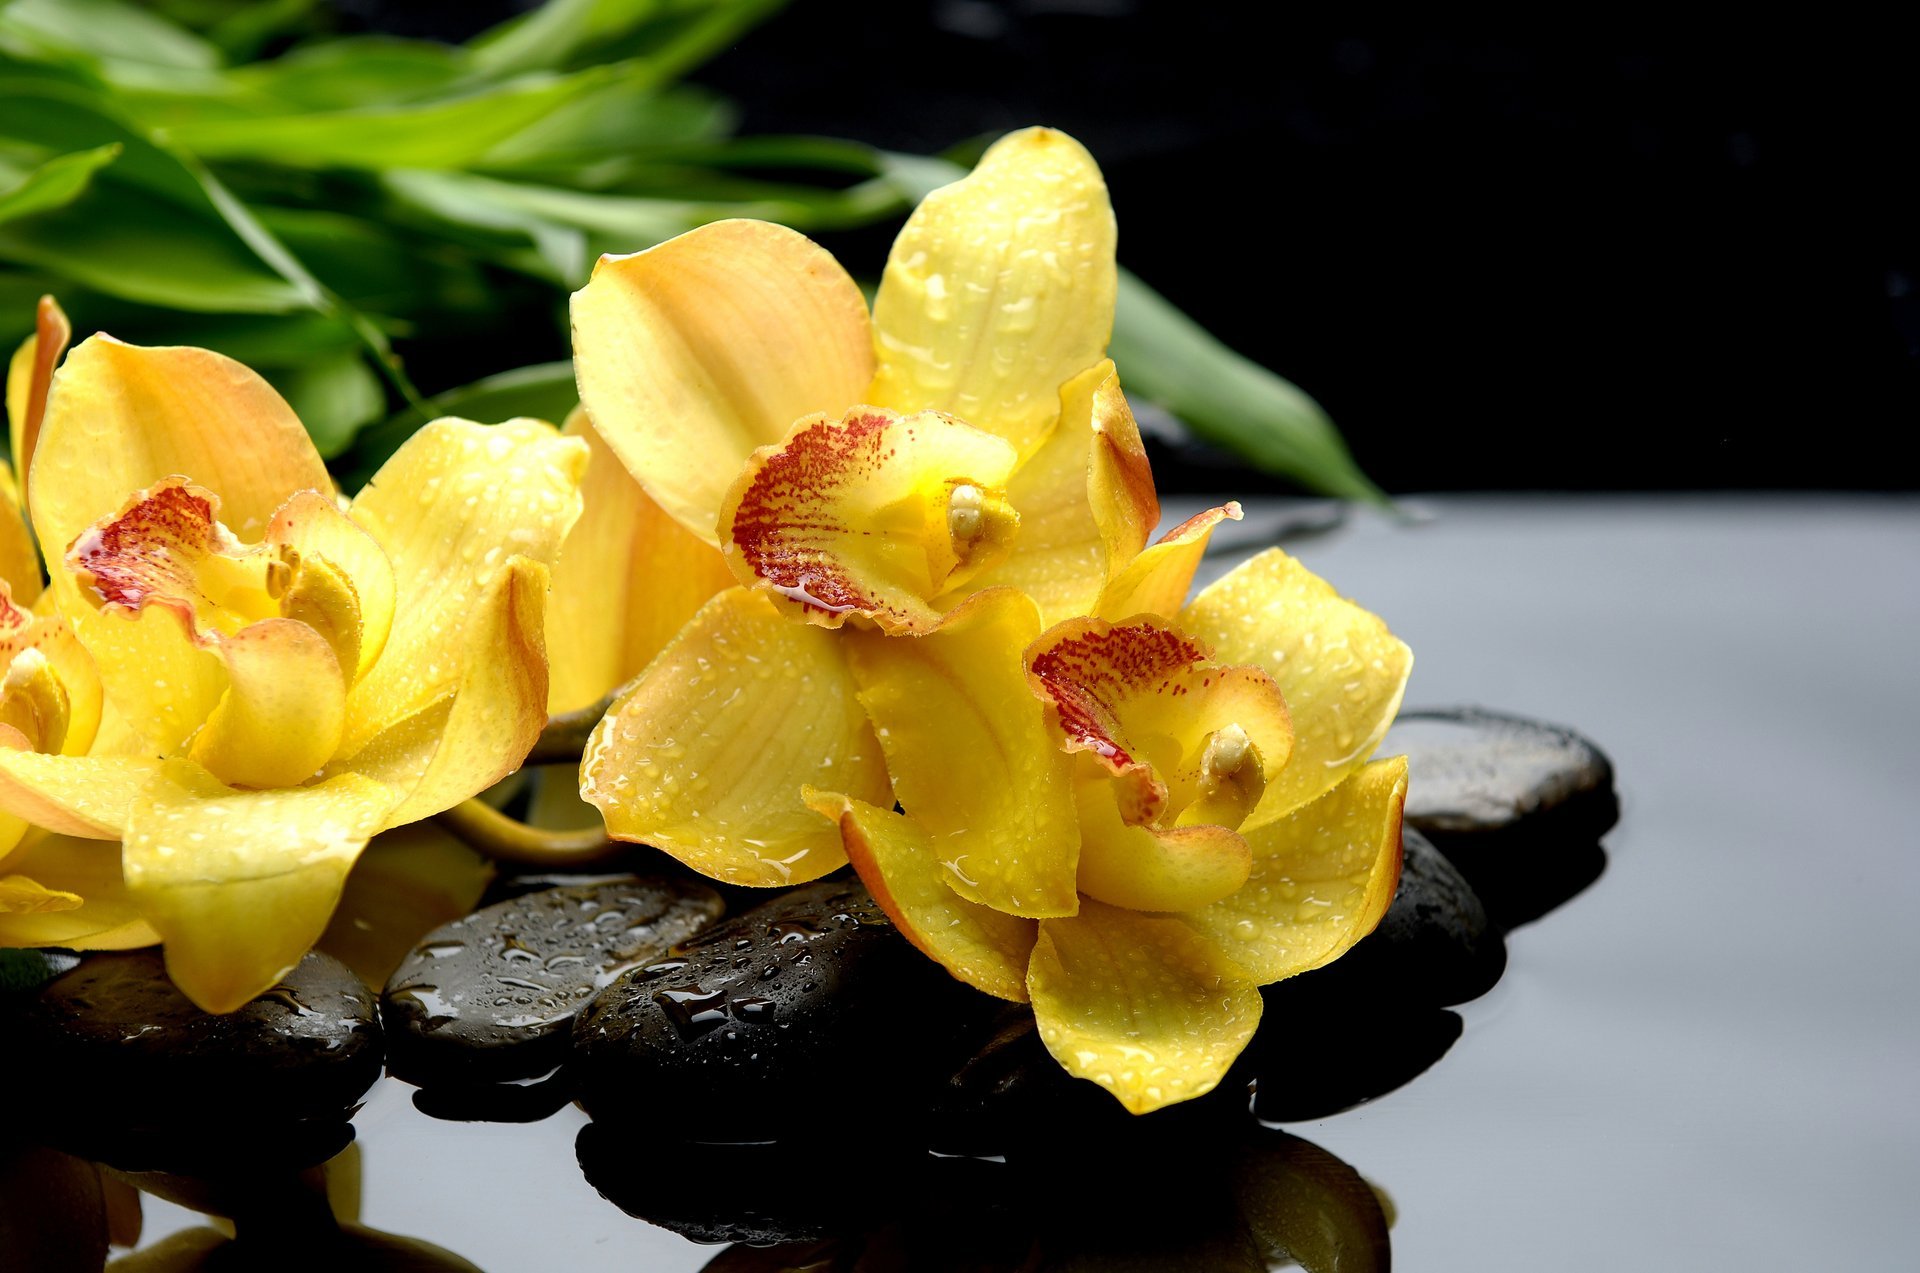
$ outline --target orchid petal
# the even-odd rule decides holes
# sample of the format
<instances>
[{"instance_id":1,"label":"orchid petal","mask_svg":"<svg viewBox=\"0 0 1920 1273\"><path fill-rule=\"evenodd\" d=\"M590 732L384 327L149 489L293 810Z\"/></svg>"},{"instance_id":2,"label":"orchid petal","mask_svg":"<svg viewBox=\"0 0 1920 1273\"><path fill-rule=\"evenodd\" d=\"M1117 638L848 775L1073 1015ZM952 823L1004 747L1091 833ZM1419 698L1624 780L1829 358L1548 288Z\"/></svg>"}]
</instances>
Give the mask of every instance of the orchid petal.
<instances>
[{"instance_id":1,"label":"orchid petal","mask_svg":"<svg viewBox=\"0 0 1920 1273\"><path fill-rule=\"evenodd\" d=\"M6 388L6 408L9 419L10 453L18 467L20 483L25 484L43 424L52 374L69 345L73 327L53 296L41 296L36 309L35 331L17 350L9 366ZM23 605L32 603L20 576L0 571L0 577L16 584L16 595ZM37 564L34 571L37 586Z\"/></svg>"},{"instance_id":2,"label":"orchid petal","mask_svg":"<svg viewBox=\"0 0 1920 1273\"><path fill-rule=\"evenodd\" d=\"M37 736L22 739L32 749L79 755L87 753L97 736L104 708L103 690L93 660L65 620L57 615L34 615L12 604L4 581L0 581L0 675L6 682L0 690L0 705L11 698L17 681L26 676L46 686L57 703L57 737L47 735L45 724L32 732ZM0 723L13 715L8 706L0 706Z\"/></svg>"},{"instance_id":3,"label":"orchid petal","mask_svg":"<svg viewBox=\"0 0 1920 1273\"><path fill-rule=\"evenodd\" d=\"M228 690L190 745L189 758L226 781L255 788L295 786L314 776L334 753L343 734L347 685L331 644L310 626L292 619L265 619L220 642L228 673Z\"/></svg>"},{"instance_id":4,"label":"orchid petal","mask_svg":"<svg viewBox=\"0 0 1920 1273\"><path fill-rule=\"evenodd\" d=\"M11 600L21 608L30 607L42 591L42 578L38 551L21 509L18 491L10 469L4 461L0 461L0 583L9 586Z\"/></svg>"},{"instance_id":5,"label":"orchid petal","mask_svg":"<svg viewBox=\"0 0 1920 1273\"><path fill-rule=\"evenodd\" d=\"M849 859L872 895L910 942L962 981L999 998L1021 1003L1027 1001L1026 971L1037 933L1036 922L965 901L947 886L937 859L938 847L932 835L917 822L900 814L840 795L808 790L807 799L816 811L837 821Z\"/></svg>"},{"instance_id":6,"label":"orchid petal","mask_svg":"<svg viewBox=\"0 0 1920 1273\"><path fill-rule=\"evenodd\" d=\"M1105 361L1062 386L1061 422L1037 452L1017 470L1007 486L1007 501L1021 517L1020 532L1006 561L975 579L973 587L1013 586L1035 597L1048 624L1091 611L1110 572L1137 554L1159 513L1144 450L1109 361Z\"/></svg>"},{"instance_id":7,"label":"orchid petal","mask_svg":"<svg viewBox=\"0 0 1920 1273\"><path fill-rule=\"evenodd\" d=\"M1061 132L1032 127L1012 134L991 146L968 177L926 196L895 240L876 299L873 324L878 364L867 401L902 411L944 410L1012 442L1023 457L1035 454L1058 419L1060 386L1102 359L1111 333L1117 285L1115 220L1100 171L1083 147Z\"/></svg>"},{"instance_id":8,"label":"orchid petal","mask_svg":"<svg viewBox=\"0 0 1920 1273\"><path fill-rule=\"evenodd\" d=\"M1280 549L1270 549L1247 561L1205 589L1181 612L1180 627L1213 646L1217 660L1253 664L1266 669L1282 690L1299 743L1289 764L1269 781L1263 798L1241 830L1256 828L1322 796L1367 762L1399 710L1412 662L1412 653L1377 616L1340 597L1333 588Z\"/></svg>"},{"instance_id":9,"label":"orchid petal","mask_svg":"<svg viewBox=\"0 0 1920 1273\"><path fill-rule=\"evenodd\" d=\"M1166 826L1193 821L1181 815L1193 804L1209 812L1235 792L1250 793L1226 824L1235 828L1260 797L1260 786L1284 766L1294 744L1287 709L1271 679L1259 668L1219 665L1189 636L1141 617L1122 624L1085 617L1054 626L1027 650L1025 658L1033 691L1053 706L1064 749L1094 755L1117 780L1121 814L1128 823ZM1208 755L1217 733L1239 729L1247 746L1233 770L1210 771Z\"/></svg>"},{"instance_id":10,"label":"orchid petal","mask_svg":"<svg viewBox=\"0 0 1920 1273\"><path fill-rule=\"evenodd\" d=\"M350 517L371 536L390 560L397 597L404 598L379 659L351 691L345 752L351 752L432 703L466 672L462 655L470 646L462 637L483 596L515 557L551 565L581 509L579 487L588 459L587 445L535 420L516 420L492 427L455 419L440 419L419 430L391 457L351 506Z\"/></svg>"},{"instance_id":11,"label":"orchid petal","mask_svg":"<svg viewBox=\"0 0 1920 1273\"><path fill-rule=\"evenodd\" d=\"M1116 623L1136 615L1147 614L1171 619L1180 612L1195 573L1207 550L1213 531L1222 520L1241 520L1243 513L1237 501L1201 512L1168 532L1158 542L1139 553L1109 580L1093 613Z\"/></svg>"},{"instance_id":12,"label":"orchid petal","mask_svg":"<svg viewBox=\"0 0 1920 1273\"><path fill-rule=\"evenodd\" d=\"M161 761L149 756L55 756L0 744L0 807L38 827L77 837L111 839L120 837L137 796L157 771Z\"/></svg>"},{"instance_id":13,"label":"orchid petal","mask_svg":"<svg viewBox=\"0 0 1920 1273\"><path fill-rule=\"evenodd\" d=\"M516 556L487 584L462 622L451 661L458 672L436 699L373 739L354 756L334 762L333 771L351 770L375 777L409 793L391 812L382 826L395 827L442 811L481 792L519 768L545 725L547 690L544 631L549 572L543 564Z\"/></svg>"},{"instance_id":14,"label":"orchid petal","mask_svg":"<svg viewBox=\"0 0 1920 1273\"><path fill-rule=\"evenodd\" d=\"M123 867L129 891L165 944L168 972L183 993L206 1012L233 1011L268 988L293 968L324 930L350 868L399 795L388 786L357 774L341 774L313 786L262 790L236 790L190 762L169 761L131 808L124 845Z\"/></svg>"},{"instance_id":15,"label":"orchid petal","mask_svg":"<svg viewBox=\"0 0 1920 1273\"><path fill-rule=\"evenodd\" d=\"M26 480L34 526L49 558L58 557L89 527L119 510L129 494L179 474L219 496L224 521L243 541L256 542L287 495L300 490L331 491L331 479L296 415L265 381L241 364L211 351L187 347L139 347L96 334L76 347L54 375L42 431Z\"/></svg>"},{"instance_id":16,"label":"orchid petal","mask_svg":"<svg viewBox=\"0 0 1920 1273\"><path fill-rule=\"evenodd\" d=\"M581 767L581 796L601 810L610 836L655 845L711 878L751 886L779 886L818 878L846 862L839 831L806 808L800 791L807 784L842 790L867 802L891 802L885 763L856 697L855 686L834 635L784 619L765 596L736 587L709 600L595 729Z\"/></svg>"},{"instance_id":17,"label":"orchid petal","mask_svg":"<svg viewBox=\"0 0 1920 1273\"><path fill-rule=\"evenodd\" d=\"M0 900L0 947L58 946L92 950L127 949L156 944L160 938L140 917L122 881L120 843L37 832L6 863L7 870L56 895L75 898L77 905L50 910L10 912Z\"/></svg>"},{"instance_id":18,"label":"orchid petal","mask_svg":"<svg viewBox=\"0 0 1920 1273\"><path fill-rule=\"evenodd\" d=\"M1318 800L1246 836L1254 855L1248 884L1231 896L1180 917L1265 984L1328 964L1375 928L1391 903L1398 881L1401 859L1401 818L1406 790L1406 759L1396 757L1368 764Z\"/></svg>"},{"instance_id":19,"label":"orchid petal","mask_svg":"<svg viewBox=\"0 0 1920 1273\"><path fill-rule=\"evenodd\" d=\"M572 303L575 362L582 402L611 448L662 509L701 539L717 544L716 518L729 485L753 449L779 441L799 418L839 410L859 400L874 371L865 300L844 270L824 250L790 229L757 221L714 222L635 255L602 257Z\"/></svg>"},{"instance_id":20,"label":"orchid petal","mask_svg":"<svg viewBox=\"0 0 1920 1273\"><path fill-rule=\"evenodd\" d=\"M1075 784L1083 839L1077 882L1082 893L1114 906L1159 913L1194 910L1232 894L1246 883L1251 867L1251 851L1242 836L1220 825L1181 826L1169 830L1128 824L1123 818L1115 797L1115 784L1098 773Z\"/></svg>"},{"instance_id":21,"label":"orchid petal","mask_svg":"<svg viewBox=\"0 0 1920 1273\"><path fill-rule=\"evenodd\" d=\"M1003 491L1017 457L1005 441L935 412L906 416L868 408L856 408L841 419L819 417L800 422L781 444L756 450L723 503L720 520L723 554L740 583L767 592L784 609L822 626L838 627L849 614L865 615L890 633L930 631L941 621L934 601L1004 557L1019 527L1018 517L1006 507Z\"/></svg>"},{"instance_id":22,"label":"orchid petal","mask_svg":"<svg viewBox=\"0 0 1920 1273\"><path fill-rule=\"evenodd\" d=\"M852 631L845 636L849 662L893 775L895 793L907 814L927 829L938 846L941 877L962 898L1009 914L1033 917L1072 915L1079 905L1074 883L1080 840L1071 795L1071 766L1046 725L1044 710L1024 683L1019 652L1038 635L1040 621L1033 600L1009 588L975 593L928 636L906 639Z\"/></svg>"},{"instance_id":23,"label":"orchid petal","mask_svg":"<svg viewBox=\"0 0 1920 1273\"><path fill-rule=\"evenodd\" d=\"M554 572L548 608L547 641L551 667L549 711L558 713L586 707L638 674L707 600L734 583L732 573L717 550L670 518L632 477L580 409L569 417L564 432L584 439L591 452L582 489L583 512L566 539Z\"/></svg>"},{"instance_id":24,"label":"orchid petal","mask_svg":"<svg viewBox=\"0 0 1920 1273\"><path fill-rule=\"evenodd\" d=\"M1043 920L1027 980L1042 1041L1062 1067L1107 1089L1132 1113L1143 1113L1206 1094L1215 1087L1252 1036L1263 1006L1256 984L1214 946L1177 919L1151 917L1089 900L1076 918Z\"/></svg>"}]
</instances>

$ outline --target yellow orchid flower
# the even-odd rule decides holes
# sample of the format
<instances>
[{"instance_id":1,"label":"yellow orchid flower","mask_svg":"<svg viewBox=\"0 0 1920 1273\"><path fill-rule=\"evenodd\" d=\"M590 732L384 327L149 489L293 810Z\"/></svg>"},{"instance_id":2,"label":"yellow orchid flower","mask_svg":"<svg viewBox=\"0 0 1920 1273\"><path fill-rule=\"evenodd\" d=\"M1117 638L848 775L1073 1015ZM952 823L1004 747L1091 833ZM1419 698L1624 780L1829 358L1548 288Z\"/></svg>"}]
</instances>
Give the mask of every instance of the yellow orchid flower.
<instances>
[{"instance_id":1,"label":"yellow orchid flower","mask_svg":"<svg viewBox=\"0 0 1920 1273\"><path fill-rule=\"evenodd\" d=\"M1256 556L1179 608L1211 524L1239 512L1229 505L1187 523L1146 553L1116 612L1072 619L1045 629L1035 603L1009 588L979 593L917 642L859 637L852 662L861 697L882 740L901 809L826 790L808 792L813 808L836 821L857 872L907 937L961 979L995 996L1032 1003L1043 1042L1069 1072L1099 1083L1137 1114L1214 1089L1252 1035L1262 1011L1258 987L1329 963L1378 925L1398 884L1405 758L1368 763L1400 704L1412 655L1377 617L1350 603L1278 549ZM1140 594L1174 599L1160 611L1131 609Z\"/></svg>"},{"instance_id":2,"label":"yellow orchid flower","mask_svg":"<svg viewBox=\"0 0 1920 1273\"><path fill-rule=\"evenodd\" d=\"M443 418L417 432L343 511L321 460L289 406L250 369L205 349L137 347L98 335L77 346L53 375L27 478L29 515L50 563L49 594L91 655L108 699L144 743L138 754L58 754L0 747L0 809L60 835L121 840L121 865L131 902L165 941L169 973L192 1000L211 1011L230 1011L273 984L323 932L348 870L372 834L449 809L518 767L545 722L548 692L543 623L549 568L578 512L587 446L533 420L494 426Z\"/></svg>"},{"instance_id":3,"label":"yellow orchid flower","mask_svg":"<svg viewBox=\"0 0 1920 1273\"><path fill-rule=\"evenodd\" d=\"M829 254L791 230L755 221L719 222L632 256L603 258L573 304L576 367L583 405L607 445L654 504L686 532L681 559L722 560L738 585L716 593L663 649L595 732L582 765L582 796L600 808L611 836L656 845L720 880L768 887L814 879L846 861L840 837L807 809L798 792L809 782L871 801L889 800L887 765L866 718L847 651L855 636L928 634L980 589L1018 587L1052 620L1088 612L1143 547L1159 511L1139 434L1106 353L1117 283L1114 218L1098 168L1080 145L1059 132L1031 128L996 143L969 177L926 198L897 238L873 308Z\"/></svg>"}]
</instances>

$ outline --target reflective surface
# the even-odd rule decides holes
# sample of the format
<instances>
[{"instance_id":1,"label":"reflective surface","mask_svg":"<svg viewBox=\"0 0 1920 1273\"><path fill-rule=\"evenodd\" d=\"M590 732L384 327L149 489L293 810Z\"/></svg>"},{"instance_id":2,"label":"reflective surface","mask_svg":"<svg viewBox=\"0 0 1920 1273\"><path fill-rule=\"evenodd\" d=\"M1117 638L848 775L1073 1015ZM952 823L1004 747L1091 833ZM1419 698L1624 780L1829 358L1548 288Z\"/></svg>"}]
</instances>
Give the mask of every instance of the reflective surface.
<instances>
[{"instance_id":1,"label":"reflective surface","mask_svg":"<svg viewBox=\"0 0 1920 1273\"><path fill-rule=\"evenodd\" d=\"M1369 515L1290 547L1317 571L1387 618L1418 654L1408 706L1478 703L1572 725L1599 741L1616 763L1624 811L1597 883L1509 937L1508 971L1489 995L1456 1009L1465 1031L1424 1075L1355 1111L1286 1126L1391 1195L1393 1256L1403 1270L1902 1269L1913 1261L1904 1215L1920 1181L1920 992L1919 861L1906 800L1915 772L1920 683L1912 652L1920 621L1920 506L1911 501L1556 499L1433 500L1428 523L1402 527ZM438 1122L415 1111L406 1085L383 1080L358 1118L365 1226L423 1238L490 1270L780 1268L691 1243L618 1209L583 1178L575 1149L585 1117L571 1105L538 1124ZM1051 1177L1092 1243L1077 1267L1110 1267L1095 1248L1144 1197L1142 1182L1182 1172L1206 1153L1190 1145L1129 1155L1094 1149ZM1254 504L1234 536L1244 548L1266 541L1293 507ZM144 1245L200 1219L149 1197ZM649 1137L631 1131L624 1150L645 1157ZM875 1134L853 1117L847 1143Z\"/></svg>"}]
</instances>

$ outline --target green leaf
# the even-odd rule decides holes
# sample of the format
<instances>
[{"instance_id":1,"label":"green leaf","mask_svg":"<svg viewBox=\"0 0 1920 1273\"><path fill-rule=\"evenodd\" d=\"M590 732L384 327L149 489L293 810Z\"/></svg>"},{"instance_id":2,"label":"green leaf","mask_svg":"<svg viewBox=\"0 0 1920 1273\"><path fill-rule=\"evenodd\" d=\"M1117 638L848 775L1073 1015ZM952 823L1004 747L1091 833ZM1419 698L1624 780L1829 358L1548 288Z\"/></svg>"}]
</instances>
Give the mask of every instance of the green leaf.
<instances>
[{"instance_id":1,"label":"green leaf","mask_svg":"<svg viewBox=\"0 0 1920 1273\"><path fill-rule=\"evenodd\" d=\"M167 138L204 158L219 160L251 159L296 166L459 168L478 162L488 151L571 100L632 72L617 64L564 76L536 75L460 96L421 102L280 116L221 119L183 124L167 131Z\"/></svg>"},{"instance_id":2,"label":"green leaf","mask_svg":"<svg viewBox=\"0 0 1920 1273\"><path fill-rule=\"evenodd\" d=\"M50 60L68 61L91 68L111 78L140 82L160 72L212 72L221 65L221 54L215 46L165 18L122 0L12 0L0 8L0 38L6 46Z\"/></svg>"},{"instance_id":3,"label":"green leaf","mask_svg":"<svg viewBox=\"0 0 1920 1273\"><path fill-rule=\"evenodd\" d=\"M559 423L579 402L571 361L532 365L493 375L435 396L417 408L407 409L361 432L350 451L333 467L345 490L357 491L407 438L427 421L445 416L456 416L484 423L497 423L519 416Z\"/></svg>"},{"instance_id":4,"label":"green leaf","mask_svg":"<svg viewBox=\"0 0 1920 1273\"><path fill-rule=\"evenodd\" d=\"M88 150L60 156L45 163L12 188L0 193L0 224L19 218L66 206L81 195L91 184L94 174L122 154L122 145L111 143Z\"/></svg>"},{"instance_id":5,"label":"green leaf","mask_svg":"<svg viewBox=\"0 0 1920 1273\"><path fill-rule=\"evenodd\" d=\"M617 58L644 57L665 76L675 76L707 59L782 6L785 0L551 0L537 9L486 32L469 43L478 72L495 78L537 70L560 70Z\"/></svg>"},{"instance_id":6,"label":"green leaf","mask_svg":"<svg viewBox=\"0 0 1920 1273\"><path fill-rule=\"evenodd\" d=\"M1320 493L1381 504L1390 501L1358 468L1329 418L1314 400L1287 381L1226 347L1130 272L1122 271L1116 320L1110 351L1127 388L1173 412L1200 438L1232 451L1265 471L1284 476Z\"/></svg>"},{"instance_id":7,"label":"green leaf","mask_svg":"<svg viewBox=\"0 0 1920 1273\"><path fill-rule=\"evenodd\" d=\"M469 70L463 50L436 43L381 36L365 36L330 40L298 48L278 58L237 68L229 74L232 81L250 91L285 104L288 108L316 111L353 110L413 101L447 90Z\"/></svg>"},{"instance_id":8,"label":"green leaf","mask_svg":"<svg viewBox=\"0 0 1920 1273\"><path fill-rule=\"evenodd\" d=\"M345 451L361 428L385 412L386 398L382 385L355 348L326 357L308 359L289 373L270 377L298 415L322 456L330 459Z\"/></svg>"}]
</instances>

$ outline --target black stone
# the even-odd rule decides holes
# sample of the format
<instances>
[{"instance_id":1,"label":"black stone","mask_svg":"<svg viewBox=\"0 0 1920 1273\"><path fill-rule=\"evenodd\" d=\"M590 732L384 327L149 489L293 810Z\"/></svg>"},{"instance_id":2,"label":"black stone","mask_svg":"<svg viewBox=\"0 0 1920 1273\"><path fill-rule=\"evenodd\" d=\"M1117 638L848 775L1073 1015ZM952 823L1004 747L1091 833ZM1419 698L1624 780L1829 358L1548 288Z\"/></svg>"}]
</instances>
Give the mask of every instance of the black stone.
<instances>
[{"instance_id":1,"label":"black stone","mask_svg":"<svg viewBox=\"0 0 1920 1273\"><path fill-rule=\"evenodd\" d=\"M572 1080L564 1067L553 1074L534 1080L477 1084L438 1083L416 1089L412 1098L415 1108L429 1117L449 1121L510 1123L531 1123L541 1121L562 1109L575 1098Z\"/></svg>"},{"instance_id":2,"label":"black stone","mask_svg":"<svg viewBox=\"0 0 1920 1273\"><path fill-rule=\"evenodd\" d=\"M22 1113L47 1143L126 1168L190 1170L246 1149L281 1163L321 1162L351 1139L345 1118L381 1072L383 1042L372 994L342 963L312 952L279 984L231 1014L213 1015L196 1008L167 978L159 950L93 954L34 993L0 997L0 1066L8 1089L35 1094Z\"/></svg>"},{"instance_id":3,"label":"black stone","mask_svg":"<svg viewBox=\"0 0 1920 1273\"><path fill-rule=\"evenodd\" d=\"M717 919L723 905L714 891L687 880L625 878L549 889L513 897L429 932L397 968L381 999L390 1039L389 1067L398 1076L421 1085L471 1086L543 1077L564 1062L573 1019L597 990L634 964L652 962Z\"/></svg>"},{"instance_id":4,"label":"black stone","mask_svg":"<svg viewBox=\"0 0 1920 1273\"><path fill-rule=\"evenodd\" d=\"M1399 885L1387 914L1377 928L1334 963L1299 978L1372 1000L1387 998L1435 1006L1461 1003L1482 995L1494 985L1506 967L1505 942L1476 893L1456 867L1419 832L1407 828L1404 834L1404 859Z\"/></svg>"},{"instance_id":5,"label":"black stone","mask_svg":"<svg viewBox=\"0 0 1920 1273\"><path fill-rule=\"evenodd\" d=\"M1252 1109L1260 1120L1270 1123L1315 1120L1336 1114L1403 1086L1435 1064L1463 1034L1463 1018L1447 1009L1388 998L1358 996L1303 976L1262 988L1265 1005L1260 1028L1243 1059L1257 1077Z\"/></svg>"},{"instance_id":6,"label":"black stone","mask_svg":"<svg viewBox=\"0 0 1920 1273\"><path fill-rule=\"evenodd\" d=\"M1606 857L1597 840L1617 822L1619 809L1611 763L1594 743L1570 729L1474 707L1402 713L1382 744L1381 755L1404 754L1409 757L1409 787L1405 812L1407 824L1428 836L1474 887L1496 924L1507 929L1545 913L1591 884L1603 871Z\"/></svg>"},{"instance_id":7,"label":"black stone","mask_svg":"<svg viewBox=\"0 0 1920 1273\"><path fill-rule=\"evenodd\" d=\"M857 880L828 880L799 888L711 929L662 960L625 974L595 998L575 1023L572 1062L581 1102L596 1118L615 1118L706 1140L757 1140L813 1125L842 1103L872 1112L891 1105L918 1112L964 1028L988 1012L993 1001L962 985L906 942Z\"/></svg>"}]
</instances>

